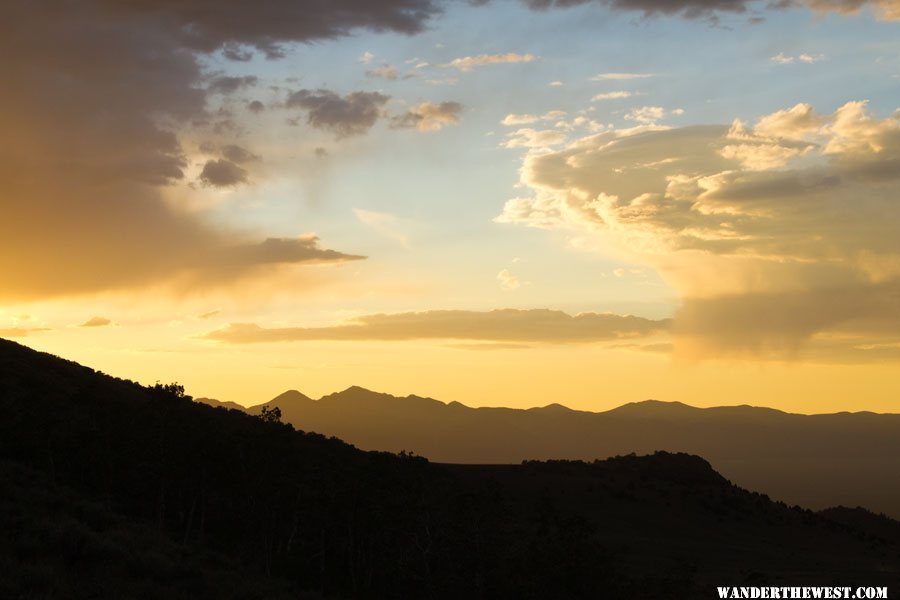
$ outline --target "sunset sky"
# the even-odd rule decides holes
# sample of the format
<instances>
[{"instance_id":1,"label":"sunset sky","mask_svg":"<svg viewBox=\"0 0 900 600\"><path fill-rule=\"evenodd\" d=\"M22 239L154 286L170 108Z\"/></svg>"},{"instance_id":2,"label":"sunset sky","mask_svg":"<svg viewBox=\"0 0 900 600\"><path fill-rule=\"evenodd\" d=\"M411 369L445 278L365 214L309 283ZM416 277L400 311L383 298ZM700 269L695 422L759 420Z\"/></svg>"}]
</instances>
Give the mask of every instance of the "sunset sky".
<instances>
[{"instance_id":1,"label":"sunset sky","mask_svg":"<svg viewBox=\"0 0 900 600\"><path fill-rule=\"evenodd\" d=\"M314 398L355 384L396 395L416 394L476 406L530 407L556 403L596 411L651 397L702 406L747 403L806 413L865 410L900 413L900 0L497 0L470 3L433 0L215 1L19 2L6 7L0 33L0 336L142 383L179 381L190 394L251 405L294 387Z\"/></svg>"}]
</instances>

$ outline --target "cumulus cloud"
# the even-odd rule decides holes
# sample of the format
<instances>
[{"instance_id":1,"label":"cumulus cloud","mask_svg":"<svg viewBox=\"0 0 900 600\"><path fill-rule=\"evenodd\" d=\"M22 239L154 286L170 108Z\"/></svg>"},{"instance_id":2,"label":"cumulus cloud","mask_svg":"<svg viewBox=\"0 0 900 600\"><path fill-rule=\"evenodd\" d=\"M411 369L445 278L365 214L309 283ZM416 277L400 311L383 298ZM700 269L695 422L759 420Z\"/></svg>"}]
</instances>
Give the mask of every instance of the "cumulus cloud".
<instances>
[{"instance_id":1,"label":"cumulus cloud","mask_svg":"<svg viewBox=\"0 0 900 600\"><path fill-rule=\"evenodd\" d=\"M343 37L358 28L414 33L422 30L429 18L440 11L432 0L388 0L376 3L347 0L328 2L273 0L264 9L236 0L189 2L170 0L125 3L94 0L49 6L42 3L21 2L5 6L0 26L0 73L5 84L0 99L0 129L5 133L0 153L0 197L4 198L0 229L0 300L17 300L114 290L182 280L190 272L192 279L221 285L259 270L246 264L228 266L234 248L259 246L259 233L224 228L164 197L163 186L183 181L188 164L180 139L182 130L214 120L207 108L208 95L233 89L233 80L213 77L203 68L209 53L221 51L225 57L243 60L255 51L276 59L282 45ZM346 255L311 249L302 258L343 260ZM211 267L223 280L214 281L200 270ZM253 83L243 78L237 88Z\"/></svg>"},{"instance_id":2,"label":"cumulus cloud","mask_svg":"<svg viewBox=\"0 0 900 600\"><path fill-rule=\"evenodd\" d=\"M468 72L477 67L491 65L510 63L526 63L534 61L538 58L531 54L520 54L511 52L502 54L485 54L474 56L468 56L454 59L449 63L437 65L444 68L454 68L462 72Z\"/></svg>"},{"instance_id":3,"label":"cumulus cloud","mask_svg":"<svg viewBox=\"0 0 900 600\"><path fill-rule=\"evenodd\" d=\"M791 357L809 344L813 354L822 336L842 335L855 345L900 341L900 321L895 317L900 279L900 207L895 200L900 194L900 111L884 119L871 115L865 102L849 102L830 114L820 114L804 103L760 118L752 127L738 121L729 126L694 126L675 129L647 126L586 136L555 150L530 151L524 158L521 181L534 195L510 200L496 221L545 228L573 228L592 232L628 258L651 266L682 295L683 307L675 320L676 347L719 356L727 349Z\"/></svg>"},{"instance_id":4,"label":"cumulus cloud","mask_svg":"<svg viewBox=\"0 0 900 600\"><path fill-rule=\"evenodd\" d=\"M333 132L338 139L365 134L374 125L381 115L384 106L390 97L378 92L370 92L358 91L342 96L331 90L304 90L291 93L284 104L288 108L300 108L307 111L307 123L313 127Z\"/></svg>"},{"instance_id":5,"label":"cumulus cloud","mask_svg":"<svg viewBox=\"0 0 900 600\"><path fill-rule=\"evenodd\" d=\"M603 313L581 313L573 316L560 311L541 309L524 310L501 309L484 312L457 310L445 310L360 316L347 323L330 326L306 328L302 327L265 328L255 324L233 323L224 328L202 335L204 339L236 344L319 340L393 341L427 339L449 339L494 342L586 343L638 338L664 332L670 327L670 320L652 320L634 316Z\"/></svg>"},{"instance_id":6,"label":"cumulus cloud","mask_svg":"<svg viewBox=\"0 0 900 600\"><path fill-rule=\"evenodd\" d=\"M104 317L94 316L86 321L79 326L82 327L101 327L110 325L113 322L109 319Z\"/></svg>"},{"instance_id":7,"label":"cumulus cloud","mask_svg":"<svg viewBox=\"0 0 900 600\"><path fill-rule=\"evenodd\" d=\"M413 128L423 132L437 131L447 126L458 124L464 105L453 101L446 101L439 103L424 102L411 107L405 112L391 118L391 127L398 128Z\"/></svg>"}]
</instances>

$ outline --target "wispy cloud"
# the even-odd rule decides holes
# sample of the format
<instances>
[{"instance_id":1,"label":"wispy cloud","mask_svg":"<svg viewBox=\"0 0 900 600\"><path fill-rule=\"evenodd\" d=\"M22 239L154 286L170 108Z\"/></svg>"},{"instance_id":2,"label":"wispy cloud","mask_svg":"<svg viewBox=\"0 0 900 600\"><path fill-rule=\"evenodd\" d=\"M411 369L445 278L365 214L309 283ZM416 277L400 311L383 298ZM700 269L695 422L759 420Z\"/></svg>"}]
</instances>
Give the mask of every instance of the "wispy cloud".
<instances>
[{"instance_id":1,"label":"wispy cloud","mask_svg":"<svg viewBox=\"0 0 900 600\"><path fill-rule=\"evenodd\" d=\"M808 64L812 64L825 59L824 54L817 54L815 55L804 53L794 56L785 55L782 51L770 58L770 60L775 63L784 65L797 63L796 62Z\"/></svg>"},{"instance_id":2,"label":"wispy cloud","mask_svg":"<svg viewBox=\"0 0 900 600\"><path fill-rule=\"evenodd\" d=\"M388 213L372 211L358 208L354 208L353 213L359 221L380 235L393 241L405 248L410 248L410 241L408 235L402 231L404 224L402 220L396 216Z\"/></svg>"},{"instance_id":3,"label":"wispy cloud","mask_svg":"<svg viewBox=\"0 0 900 600\"><path fill-rule=\"evenodd\" d=\"M615 81L630 80L650 78L655 76L655 74L645 73L627 73L620 72L616 73L608 73L598 74L590 78L593 81Z\"/></svg>"},{"instance_id":4,"label":"wispy cloud","mask_svg":"<svg viewBox=\"0 0 900 600\"><path fill-rule=\"evenodd\" d=\"M443 68L454 68L462 72L468 72L472 70L476 67L508 63L528 63L537 60L537 57L531 54L520 54L511 52L502 54L486 54L457 58L448 63L437 65Z\"/></svg>"},{"instance_id":5,"label":"wispy cloud","mask_svg":"<svg viewBox=\"0 0 900 600\"><path fill-rule=\"evenodd\" d=\"M395 341L425 339L449 339L498 342L585 343L639 338L667 331L671 324L669 319L655 320L635 316L588 312L572 315L557 310L539 309L524 310L512 309L499 309L485 312L458 310L446 310L358 316L348 323L322 327L299 327L265 328L255 324L233 323L224 328L202 335L203 339L236 344L321 340L350 340Z\"/></svg>"},{"instance_id":6,"label":"wispy cloud","mask_svg":"<svg viewBox=\"0 0 900 600\"><path fill-rule=\"evenodd\" d=\"M593 96L591 101L601 101L619 99L624 99L639 95L635 92L627 91L614 91L612 92L600 93Z\"/></svg>"}]
</instances>

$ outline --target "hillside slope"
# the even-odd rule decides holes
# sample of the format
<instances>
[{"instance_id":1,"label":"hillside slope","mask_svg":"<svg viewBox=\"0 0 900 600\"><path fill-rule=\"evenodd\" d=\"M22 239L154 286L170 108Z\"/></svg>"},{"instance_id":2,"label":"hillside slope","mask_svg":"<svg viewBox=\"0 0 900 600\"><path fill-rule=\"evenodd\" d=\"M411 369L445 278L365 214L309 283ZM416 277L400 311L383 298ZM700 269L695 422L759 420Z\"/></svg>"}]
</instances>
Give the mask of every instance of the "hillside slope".
<instances>
[{"instance_id":1,"label":"hillside slope","mask_svg":"<svg viewBox=\"0 0 900 600\"><path fill-rule=\"evenodd\" d=\"M360 451L342 442L230 410L192 403L177 386L142 387L6 341L0 345L0 460L44 482L15 495L1 514L5 531L46 520L71 523L66 529L91 531L89 548L117 548L156 544L164 555L220 556L246 577L257 596L267 596L253 578L275 578L271 589L299 597L388 598L633 598L710 597L713 585L765 582L776 584L896 585L900 580L900 547L861 528L778 502L732 485L700 457L669 453L622 457L596 462L539 462L505 466L436 465L412 456ZM56 567L44 541L35 548L30 534L8 537L9 548L0 554L0 573L11 596L41 597L36 578L13 579L20 571L69 574L75 566ZM101 506L121 526L97 527L89 511L70 511L68 497ZM203 572L218 563L187 560L174 586L203 580ZM90 573L105 564L104 551L74 551L77 569ZM234 586L225 597L254 597ZM152 589L139 597L168 597ZM141 585L123 569L129 587ZM199 590L193 597L218 597Z\"/></svg>"}]
</instances>

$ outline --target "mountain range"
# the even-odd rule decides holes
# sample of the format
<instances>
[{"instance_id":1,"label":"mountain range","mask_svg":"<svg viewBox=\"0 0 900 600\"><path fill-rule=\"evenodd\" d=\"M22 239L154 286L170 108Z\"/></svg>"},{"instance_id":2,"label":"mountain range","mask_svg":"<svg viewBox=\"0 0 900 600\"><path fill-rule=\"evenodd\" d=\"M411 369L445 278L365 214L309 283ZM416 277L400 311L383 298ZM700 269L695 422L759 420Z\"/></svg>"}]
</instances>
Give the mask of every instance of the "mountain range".
<instances>
[{"instance_id":1,"label":"mountain range","mask_svg":"<svg viewBox=\"0 0 900 600\"><path fill-rule=\"evenodd\" d=\"M292 389L267 402L245 409L231 402L229 407L257 414L264 408L280 408L284 420L297 428L335 436L365 450L410 451L441 463L513 464L532 459L590 460L631 453L644 454L660 450L701 455L719 472L742 487L763 491L787 503L820 508L836 505L862 506L900 518L900 415L865 412L805 415L745 405L699 408L676 402L646 401L627 404L605 412L576 411L557 404L532 409L478 408L416 396L396 397L355 386L316 400ZM212 404L221 404L209 399L197 399Z\"/></svg>"}]
</instances>

